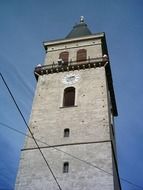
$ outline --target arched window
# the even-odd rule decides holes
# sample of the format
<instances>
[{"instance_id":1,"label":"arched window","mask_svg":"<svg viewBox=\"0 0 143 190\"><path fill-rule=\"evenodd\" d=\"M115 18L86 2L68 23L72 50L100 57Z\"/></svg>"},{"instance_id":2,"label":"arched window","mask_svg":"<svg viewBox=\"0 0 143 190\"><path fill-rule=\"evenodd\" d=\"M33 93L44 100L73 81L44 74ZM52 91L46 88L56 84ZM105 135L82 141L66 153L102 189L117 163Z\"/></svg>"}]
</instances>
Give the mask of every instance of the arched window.
<instances>
[{"instance_id":1,"label":"arched window","mask_svg":"<svg viewBox=\"0 0 143 190\"><path fill-rule=\"evenodd\" d=\"M70 132L69 128L65 128L64 131L64 137L69 137Z\"/></svg>"},{"instance_id":2,"label":"arched window","mask_svg":"<svg viewBox=\"0 0 143 190\"><path fill-rule=\"evenodd\" d=\"M85 61L87 58L87 53L86 49L81 49L77 51L77 61Z\"/></svg>"},{"instance_id":3,"label":"arched window","mask_svg":"<svg viewBox=\"0 0 143 190\"><path fill-rule=\"evenodd\" d=\"M63 107L65 107L74 106L75 102L75 88L73 87L69 87L64 90Z\"/></svg>"},{"instance_id":4,"label":"arched window","mask_svg":"<svg viewBox=\"0 0 143 190\"><path fill-rule=\"evenodd\" d=\"M66 52L61 52L59 55L59 59L61 59L65 62L63 63L68 63L69 56L69 52L65 51Z\"/></svg>"},{"instance_id":5,"label":"arched window","mask_svg":"<svg viewBox=\"0 0 143 190\"><path fill-rule=\"evenodd\" d=\"M68 173L69 171L69 162L64 162L63 165L63 173Z\"/></svg>"}]
</instances>

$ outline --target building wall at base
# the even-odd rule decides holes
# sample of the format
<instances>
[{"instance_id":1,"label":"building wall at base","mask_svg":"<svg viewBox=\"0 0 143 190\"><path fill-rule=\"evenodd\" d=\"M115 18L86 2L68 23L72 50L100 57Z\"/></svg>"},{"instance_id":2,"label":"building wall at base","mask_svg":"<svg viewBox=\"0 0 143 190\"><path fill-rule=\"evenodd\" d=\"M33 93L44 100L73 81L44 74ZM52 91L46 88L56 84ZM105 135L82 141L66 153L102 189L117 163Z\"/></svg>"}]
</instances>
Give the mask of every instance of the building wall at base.
<instances>
[{"instance_id":1,"label":"building wall at base","mask_svg":"<svg viewBox=\"0 0 143 190\"><path fill-rule=\"evenodd\" d=\"M62 151L51 148L46 148L42 149L43 154L45 155L47 160L53 171L60 185L63 190L80 190L82 189L87 190L91 190L95 189L100 190L114 190L113 183L113 176L102 171L96 168L96 166L112 174L111 146L109 142L106 143L102 143L75 145L71 146L55 147ZM50 172L42 158L38 150L26 150L22 152L21 163L19 173L19 175L17 179L16 190L47 190L59 190ZM63 162L69 162L69 173L63 173ZM68 153L81 160L76 159L60 151ZM92 165L88 164L89 161Z\"/></svg>"}]
</instances>

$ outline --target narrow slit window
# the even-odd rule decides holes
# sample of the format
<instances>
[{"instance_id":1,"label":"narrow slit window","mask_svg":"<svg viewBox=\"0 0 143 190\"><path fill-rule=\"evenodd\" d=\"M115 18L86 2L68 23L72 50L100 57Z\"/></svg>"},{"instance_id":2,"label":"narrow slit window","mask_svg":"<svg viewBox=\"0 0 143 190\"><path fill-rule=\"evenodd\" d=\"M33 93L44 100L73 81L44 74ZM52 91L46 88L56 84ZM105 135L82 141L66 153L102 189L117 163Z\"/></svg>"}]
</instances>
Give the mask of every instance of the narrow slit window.
<instances>
[{"instance_id":1,"label":"narrow slit window","mask_svg":"<svg viewBox=\"0 0 143 190\"><path fill-rule=\"evenodd\" d=\"M69 162L64 162L63 167L63 173L68 173L69 171Z\"/></svg>"},{"instance_id":2,"label":"narrow slit window","mask_svg":"<svg viewBox=\"0 0 143 190\"><path fill-rule=\"evenodd\" d=\"M64 92L63 107L68 107L76 105L75 104L75 88L73 87L69 87L65 89Z\"/></svg>"},{"instance_id":3,"label":"narrow slit window","mask_svg":"<svg viewBox=\"0 0 143 190\"><path fill-rule=\"evenodd\" d=\"M70 132L69 128L65 128L67 129L64 129L64 137L69 137L70 133Z\"/></svg>"},{"instance_id":4,"label":"narrow slit window","mask_svg":"<svg viewBox=\"0 0 143 190\"><path fill-rule=\"evenodd\" d=\"M82 61L86 61L87 57L87 53L86 49L81 49L77 51L77 62Z\"/></svg>"}]
</instances>

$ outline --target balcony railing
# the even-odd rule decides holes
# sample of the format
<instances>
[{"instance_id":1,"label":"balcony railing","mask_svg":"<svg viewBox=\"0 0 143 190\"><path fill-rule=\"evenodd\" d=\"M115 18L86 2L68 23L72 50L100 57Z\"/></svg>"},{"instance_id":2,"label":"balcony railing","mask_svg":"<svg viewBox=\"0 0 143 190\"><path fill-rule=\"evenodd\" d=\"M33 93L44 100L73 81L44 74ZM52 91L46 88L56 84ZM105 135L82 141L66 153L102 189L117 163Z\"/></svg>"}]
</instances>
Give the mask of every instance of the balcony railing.
<instances>
[{"instance_id":1,"label":"balcony railing","mask_svg":"<svg viewBox=\"0 0 143 190\"><path fill-rule=\"evenodd\" d=\"M36 78L37 80L39 75L50 74L57 72L61 72L73 70L77 70L91 68L104 66L108 61L108 57L100 57L98 58L91 58L84 61L73 61L65 62L59 61L56 63L55 63L48 65L42 65L42 66L40 65L36 66L34 72Z\"/></svg>"}]
</instances>

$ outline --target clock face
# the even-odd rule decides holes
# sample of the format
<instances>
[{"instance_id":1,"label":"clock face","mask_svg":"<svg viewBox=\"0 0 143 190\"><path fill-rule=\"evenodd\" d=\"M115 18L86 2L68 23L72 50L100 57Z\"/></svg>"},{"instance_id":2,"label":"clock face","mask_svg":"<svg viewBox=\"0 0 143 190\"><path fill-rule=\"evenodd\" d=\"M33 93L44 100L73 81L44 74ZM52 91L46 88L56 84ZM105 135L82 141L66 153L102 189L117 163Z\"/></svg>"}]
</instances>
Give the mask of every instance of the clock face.
<instances>
[{"instance_id":1,"label":"clock face","mask_svg":"<svg viewBox=\"0 0 143 190\"><path fill-rule=\"evenodd\" d=\"M62 80L63 83L65 84L69 84L70 85L75 83L79 80L80 76L78 74L74 74L70 73L72 74L67 74Z\"/></svg>"}]
</instances>

